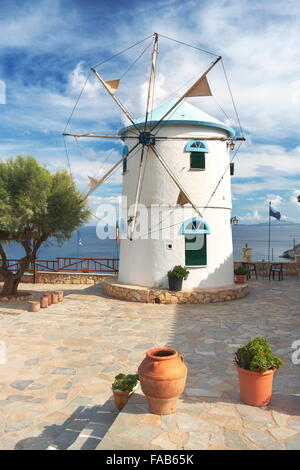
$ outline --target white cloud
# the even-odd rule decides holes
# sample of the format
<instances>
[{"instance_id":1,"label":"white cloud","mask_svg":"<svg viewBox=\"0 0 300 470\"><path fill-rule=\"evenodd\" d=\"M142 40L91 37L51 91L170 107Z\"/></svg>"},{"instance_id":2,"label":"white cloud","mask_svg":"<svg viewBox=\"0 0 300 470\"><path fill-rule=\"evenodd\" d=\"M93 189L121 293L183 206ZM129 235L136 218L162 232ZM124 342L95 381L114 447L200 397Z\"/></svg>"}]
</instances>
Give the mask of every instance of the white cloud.
<instances>
[{"instance_id":1,"label":"white cloud","mask_svg":"<svg viewBox=\"0 0 300 470\"><path fill-rule=\"evenodd\" d=\"M249 222L258 222L263 220L265 218L256 210L255 209L252 213L248 212L246 215L238 217L240 221Z\"/></svg>"},{"instance_id":2,"label":"white cloud","mask_svg":"<svg viewBox=\"0 0 300 470\"><path fill-rule=\"evenodd\" d=\"M299 203L298 198L300 195L300 189L295 189L290 197L290 202L292 202L300 211L300 201Z\"/></svg>"},{"instance_id":3,"label":"white cloud","mask_svg":"<svg viewBox=\"0 0 300 470\"><path fill-rule=\"evenodd\" d=\"M254 144L252 145L245 145L237 155L236 160L235 176L241 178L246 178L267 176L271 176L279 174L283 176L299 174L300 169L299 165L300 157L300 145L287 151L282 145L266 144Z\"/></svg>"},{"instance_id":4,"label":"white cloud","mask_svg":"<svg viewBox=\"0 0 300 470\"><path fill-rule=\"evenodd\" d=\"M276 207L281 205L283 202L283 198L279 195L271 195L269 194L266 196L265 203L267 203L271 202L271 205L276 206Z\"/></svg>"}]
</instances>

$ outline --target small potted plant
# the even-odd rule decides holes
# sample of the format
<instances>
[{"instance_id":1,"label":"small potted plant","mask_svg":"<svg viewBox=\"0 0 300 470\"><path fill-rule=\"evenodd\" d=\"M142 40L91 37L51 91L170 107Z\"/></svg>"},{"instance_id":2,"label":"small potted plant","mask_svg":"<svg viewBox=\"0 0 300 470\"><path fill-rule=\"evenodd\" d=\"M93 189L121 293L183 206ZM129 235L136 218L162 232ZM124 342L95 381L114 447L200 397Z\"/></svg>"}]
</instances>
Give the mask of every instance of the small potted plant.
<instances>
[{"instance_id":1,"label":"small potted plant","mask_svg":"<svg viewBox=\"0 0 300 470\"><path fill-rule=\"evenodd\" d=\"M240 388L240 397L243 402L249 405L256 406L266 406L271 401L274 371L278 369L284 364L282 360L272 354L271 348L267 340L263 337L257 337L249 341L245 346L239 347L235 353L235 365L238 373Z\"/></svg>"},{"instance_id":2,"label":"small potted plant","mask_svg":"<svg viewBox=\"0 0 300 470\"><path fill-rule=\"evenodd\" d=\"M183 279L186 280L189 274L189 271L185 268L179 265L176 265L172 270L168 271L169 290L174 291L180 291L182 288Z\"/></svg>"},{"instance_id":3,"label":"small potted plant","mask_svg":"<svg viewBox=\"0 0 300 470\"><path fill-rule=\"evenodd\" d=\"M234 271L236 283L240 284L244 284L246 282L246 278L249 272L247 268L241 265L236 268L235 269Z\"/></svg>"},{"instance_id":4,"label":"small potted plant","mask_svg":"<svg viewBox=\"0 0 300 470\"><path fill-rule=\"evenodd\" d=\"M131 395L133 394L136 387L139 379L137 374L130 374L126 375L126 374L121 373L116 376L112 386L116 407L120 410L124 407L128 400Z\"/></svg>"}]
</instances>

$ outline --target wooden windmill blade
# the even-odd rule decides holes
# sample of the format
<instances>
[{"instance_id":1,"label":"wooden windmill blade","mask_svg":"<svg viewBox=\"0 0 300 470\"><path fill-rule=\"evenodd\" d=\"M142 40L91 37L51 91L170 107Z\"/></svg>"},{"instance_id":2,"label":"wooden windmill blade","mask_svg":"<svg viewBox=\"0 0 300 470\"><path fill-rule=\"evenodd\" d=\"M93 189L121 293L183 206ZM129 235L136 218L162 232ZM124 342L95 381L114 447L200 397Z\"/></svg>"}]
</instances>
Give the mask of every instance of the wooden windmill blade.
<instances>
[{"instance_id":1,"label":"wooden windmill blade","mask_svg":"<svg viewBox=\"0 0 300 470\"><path fill-rule=\"evenodd\" d=\"M143 146L142 149L138 174L137 184L135 196L134 211L132 216L131 219L130 234L129 239L132 241L136 223L136 217L140 198L142 189L142 180L146 165L147 156L148 156L149 147L147 147L145 158L144 157L145 150L145 146Z\"/></svg>"},{"instance_id":2,"label":"wooden windmill blade","mask_svg":"<svg viewBox=\"0 0 300 470\"><path fill-rule=\"evenodd\" d=\"M85 134L79 133L64 133L61 135L65 136L69 136L79 138L97 138L116 139L123 140L123 137L119 135L111 135L99 134L83 133ZM138 137L134 136L128 136L125 138L130 139L135 139Z\"/></svg>"},{"instance_id":3,"label":"wooden windmill blade","mask_svg":"<svg viewBox=\"0 0 300 470\"><path fill-rule=\"evenodd\" d=\"M95 178L89 177L90 183L90 189L86 195L85 194L85 199L91 195L98 187L102 185L117 168L122 164L123 160L124 160L140 145L139 142L138 142L120 159L106 172L100 180L96 180Z\"/></svg>"},{"instance_id":4,"label":"wooden windmill blade","mask_svg":"<svg viewBox=\"0 0 300 470\"><path fill-rule=\"evenodd\" d=\"M194 140L221 141L246 141L246 137L220 137L202 136L196 135L198 136L155 136L155 140L159 141L160 140L173 140L177 141ZM139 138L139 136L126 136L112 135L94 134L84 133L86 134L70 133L63 133L62 136L70 136L78 138L98 138L117 139L121 140L128 139L130 140Z\"/></svg>"},{"instance_id":5,"label":"wooden windmill blade","mask_svg":"<svg viewBox=\"0 0 300 470\"><path fill-rule=\"evenodd\" d=\"M159 161L171 178L178 188L179 188L180 192L179 198L183 201L184 199L184 203L189 202L197 213L202 219L202 215L199 210L196 204L194 203L189 195L177 178L176 176L168 165L163 158L158 152L152 144L151 147L153 151L157 157Z\"/></svg>"},{"instance_id":6,"label":"wooden windmill blade","mask_svg":"<svg viewBox=\"0 0 300 470\"><path fill-rule=\"evenodd\" d=\"M161 118L154 126L151 130L151 133L157 127L158 127L163 120L188 96L196 96L192 94L197 88L199 88L201 81L205 78L208 73L219 61L223 57L219 56L218 56L216 60L214 60L206 70L200 77L174 104Z\"/></svg>"},{"instance_id":7,"label":"wooden windmill blade","mask_svg":"<svg viewBox=\"0 0 300 470\"><path fill-rule=\"evenodd\" d=\"M99 74L96 70L95 68L91 68L91 70L95 75L116 103L122 111L132 124L137 130L139 133L139 128L137 127L135 122L133 118L130 114L125 107L115 95L114 90L113 92L112 87L110 84L111 82L106 82ZM119 82L119 80L114 80L113 82Z\"/></svg>"},{"instance_id":8,"label":"wooden windmill blade","mask_svg":"<svg viewBox=\"0 0 300 470\"><path fill-rule=\"evenodd\" d=\"M158 34L154 32L154 41L152 55L151 68L149 80L147 99L145 121L144 130L145 132L148 120L149 113L151 112L152 101L154 92L155 77L156 69L156 65L158 50Z\"/></svg>"},{"instance_id":9,"label":"wooden windmill blade","mask_svg":"<svg viewBox=\"0 0 300 470\"><path fill-rule=\"evenodd\" d=\"M154 32L154 41L153 45L151 67L148 88L146 108L144 127L144 135L146 138L146 130L148 121L148 117L151 111L153 93L154 93L155 74L156 70L156 63L158 51L158 34ZM148 157L149 145L147 147L147 151L144 159L144 153L145 145L143 145L140 160L136 190L135 198L134 209L133 215L131 220L130 235L130 240L132 240L135 227L136 223L136 216L142 188L142 178L145 170L147 158Z\"/></svg>"}]
</instances>

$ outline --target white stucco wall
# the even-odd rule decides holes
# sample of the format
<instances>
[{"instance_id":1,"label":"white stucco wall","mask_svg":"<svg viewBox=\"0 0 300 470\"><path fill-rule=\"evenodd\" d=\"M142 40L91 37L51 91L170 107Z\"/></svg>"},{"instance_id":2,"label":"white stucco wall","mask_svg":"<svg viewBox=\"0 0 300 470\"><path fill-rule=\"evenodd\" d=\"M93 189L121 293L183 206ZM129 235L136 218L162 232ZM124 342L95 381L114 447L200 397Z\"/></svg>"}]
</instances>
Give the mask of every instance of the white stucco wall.
<instances>
[{"instance_id":1,"label":"white stucco wall","mask_svg":"<svg viewBox=\"0 0 300 470\"><path fill-rule=\"evenodd\" d=\"M142 239L148 231L143 228L139 233L139 223L133 241L122 239L120 246L120 261L119 280L126 283L149 286L158 286L167 287L167 271L177 264L185 265L185 238L180 232L181 222L197 215L189 205L184 206L188 213L184 214L181 207L174 209L179 193L178 189L154 154L149 149L140 202L145 208L142 215L149 219L149 229L152 233L152 238ZM190 274L184 284L184 288L221 286L233 284L233 269L232 238L230 221L231 213L231 191L230 174L229 169L224 178L203 214L211 229L211 234L207 234L207 266L189 268ZM184 151L187 141L157 141L155 145L157 150L166 161L201 212L206 205L213 191L229 163L229 157L226 142L216 141L206 141L209 149L206 155L206 169L202 171L190 170L190 153ZM165 136L227 136L225 131L214 128L180 125L163 125L158 135ZM128 159L128 170L123 177L123 195L127 196L128 206L134 203L140 152ZM159 226L157 214L160 210L162 222ZM127 139L126 143L130 149L134 142ZM152 204L161 206L153 209Z\"/></svg>"}]
</instances>

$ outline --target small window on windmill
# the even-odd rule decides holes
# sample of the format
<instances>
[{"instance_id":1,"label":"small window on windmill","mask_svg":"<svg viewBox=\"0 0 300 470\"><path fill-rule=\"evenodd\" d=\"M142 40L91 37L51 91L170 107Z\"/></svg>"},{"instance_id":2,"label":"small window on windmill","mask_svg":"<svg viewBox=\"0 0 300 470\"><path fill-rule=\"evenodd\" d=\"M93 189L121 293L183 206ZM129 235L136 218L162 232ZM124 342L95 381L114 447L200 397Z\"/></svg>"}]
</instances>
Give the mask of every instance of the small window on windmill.
<instances>
[{"instance_id":1,"label":"small window on windmill","mask_svg":"<svg viewBox=\"0 0 300 470\"><path fill-rule=\"evenodd\" d=\"M233 176L234 176L234 163L230 163L230 175Z\"/></svg>"},{"instance_id":2,"label":"small window on windmill","mask_svg":"<svg viewBox=\"0 0 300 470\"><path fill-rule=\"evenodd\" d=\"M123 161L123 174L127 172L127 156ZM128 147L126 145L123 147L123 151L122 156L125 157L123 156L127 155L128 151Z\"/></svg>"},{"instance_id":3,"label":"small window on windmill","mask_svg":"<svg viewBox=\"0 0 300 470\"><path fill-rule=\"evenodd\" d=\"M203 141L199 140L192 140L187 143L185 150L186 152L190 152L190 169L193 170L205 170L205 159L206 155L205 154L209 151L208 148L207 144Z\"/></svg>"}]
</instances>

